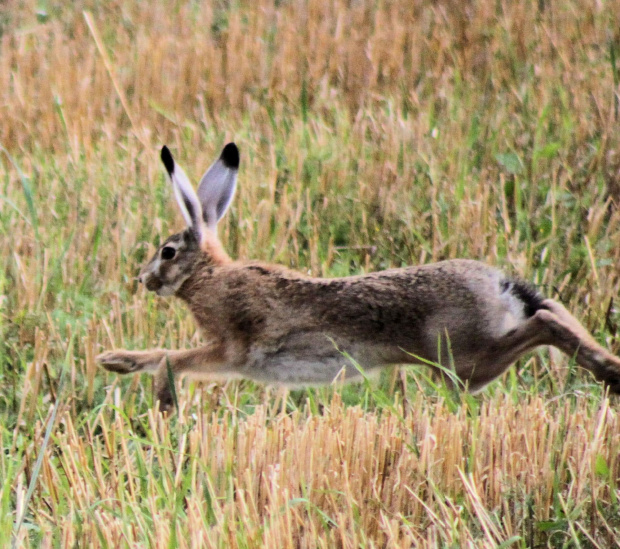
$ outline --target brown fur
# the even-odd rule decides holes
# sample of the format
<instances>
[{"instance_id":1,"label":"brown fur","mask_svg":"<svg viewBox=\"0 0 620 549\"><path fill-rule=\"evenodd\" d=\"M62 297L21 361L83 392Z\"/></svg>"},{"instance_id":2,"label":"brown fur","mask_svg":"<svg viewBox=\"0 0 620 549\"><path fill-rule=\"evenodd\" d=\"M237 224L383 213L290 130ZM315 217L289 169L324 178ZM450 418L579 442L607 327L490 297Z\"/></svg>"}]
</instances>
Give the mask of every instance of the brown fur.
<instances>
[{"instance_id":1,"label":"brown fur","mask_svg":"<svg viewBox=\"0 0 620 549\"><path fill-rule=\"evenodd\" d=\"M223 265L231 263L232 261L213 232L207 229L205 232L205 236L200 246L205 255L210 258L213 263L219 265Z\"/></svg>"},{"instance_id":2,"label":"brown fur","mask_svg":"<svg viewBox=\"0 0 620 549\"><path fill-rule=\"evenodd\" d=\"M599 345L581 324L559 303L541 297L525 283L509 279L497 269L476 261L456 260L335 279L312 278L279 266L253 262L233 262L221 247L215 233L201 223L167 239L140 275L147 288L163 295L175 295L188 304L208 343L194 350L110 351L96 357L105 369L121 373L144 371L154 373L161 409L168 409L172 403L167 367L169 363L175 375L185 374L206 379L250 378L261 382L291 386L327 383L342 376L353 379L360 374L352 360L368 371L394 364L435 363L451 369L461 384L476 391L505 371L518 357L540 345L554 345L606 383L614 393L620 392L620 360ZM214 204L200 204L182 180L188 223L201 218L201 210ZM165 157L173 183L177 175L172 158ZM164 258L163 248L173 248L172 258ZM220 165L219 177L228 173Z\"/></svg>"},{"instance_id":3,"label":"brown fur","mask_svg":"<svg viewBox=\"0 0 620 549\"><path fill-rule=\"evenodd\" d=\"M345 377L356 377L357 371L341 352L346 353L367 370L388 365L419 362L416 357L448 366L453 362L456 376L473 391L480 388L499 375L524 353L540 345L555 345L609 384L613 392L620 390L620 360L604 350L560 304L548 299L530 318L516 319L514 327L496 331L503 315L511 316L502 303L501 284L505 277L495 269L475 261L455 260L424 266L390 270L367 275L333 279L310 278L283 267L258 263L231 262L217 247L211 247L218 255L214 257L199 249L201 260L192 262L192 272L175 294L188 305L209 343L205 347L187 351L158 350L142 352L116 351L100 355L98 359L106 369L119 372L155 371L157 388L162 407L167 408L171 403L165 359L166 355L174 373L214 379L246 377L269 383L292 385L327 383L344 373Z\"/></svg>"}]
</instances>

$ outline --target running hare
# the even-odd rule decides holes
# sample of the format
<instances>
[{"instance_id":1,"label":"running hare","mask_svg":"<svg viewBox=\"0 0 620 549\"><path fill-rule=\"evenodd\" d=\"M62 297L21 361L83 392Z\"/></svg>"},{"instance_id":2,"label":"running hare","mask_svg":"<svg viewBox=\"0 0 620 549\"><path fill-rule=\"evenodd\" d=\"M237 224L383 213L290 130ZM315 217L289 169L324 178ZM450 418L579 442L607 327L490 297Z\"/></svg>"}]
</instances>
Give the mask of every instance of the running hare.
<instances>
[{"instance_id":1,"label":"running hare","mask_svg":"<svg viewBox=\"0 0 620 549\"><path fill-rule=\"evenodd\" d=\"M163 296L175 295L186 302L209 343L190 350L109 351L97 356L97 361L108 370L124 374L143 371L155 374L157 395L162 411L170 408L172 400L168 374L168 363L175 375L184 374L207 379L248 378L266 383L295 386L329 383L343 373L346 378L354 378L360 373L342 353L346 353L368 371L394 364L415 363L417 358L446 365L453 364L457 377L471 390L479 389L505 371L522 354L540 345L554 345L609 385L611 392L620 393L620 359L607 352L561 304L541 296L525 282L505 276L501 271L474 260L456 260L335 279L312 278L278 265L232 261L223 249L216 235L216 224L228 208L235 190L240 155L234 143L225 146L218 160L206 171L196 193L182 169L175 163L167 146L160 153L188 228L166 240L138 277L147 289Z\"/></svg>"}]
</instances>

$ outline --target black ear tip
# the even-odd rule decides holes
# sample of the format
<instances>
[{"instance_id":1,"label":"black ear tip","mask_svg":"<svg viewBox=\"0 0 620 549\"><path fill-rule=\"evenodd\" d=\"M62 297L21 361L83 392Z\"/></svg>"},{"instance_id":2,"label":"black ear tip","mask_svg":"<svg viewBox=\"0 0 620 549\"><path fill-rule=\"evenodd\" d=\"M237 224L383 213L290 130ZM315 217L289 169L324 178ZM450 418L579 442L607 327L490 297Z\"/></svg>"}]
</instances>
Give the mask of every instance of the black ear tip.
<instances>
[{"instance_id":1,"label":"black ear tip","mask_svg":"<svg viewBox=\"0 0 620 549\"><path fill-rule=\"evenodd\" d=\"M174 161L172 156L168 148L164 145L161 150L161 159L169 175L172 175L174 168Z\"/></svg>"},{"instance_id":2,"label":"black ear tip","mask_svg":"<svg viewBox=\"0 0 620 549\"><path fill-rule=\"evenodd\" d=\"M220 158L225 166L231 169L237 169L239 165L240 159L239 151L235 143L230 142L226 145L222 151Z\"/></svg>"}]
</instances>

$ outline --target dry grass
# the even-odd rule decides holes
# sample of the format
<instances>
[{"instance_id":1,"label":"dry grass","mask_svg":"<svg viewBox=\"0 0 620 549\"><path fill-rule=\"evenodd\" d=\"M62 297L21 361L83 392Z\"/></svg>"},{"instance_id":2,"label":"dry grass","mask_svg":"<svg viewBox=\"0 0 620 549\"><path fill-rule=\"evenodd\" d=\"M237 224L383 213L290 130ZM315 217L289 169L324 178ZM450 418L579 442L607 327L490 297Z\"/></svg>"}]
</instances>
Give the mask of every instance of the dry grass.
<instances>
[{"instance_id":1,"label":"dry grass","mask_svg":"<svg viewBox=\"0 0 620 549\"><path fill-rule=\"evenodd\" d=\"M570 306L601 341L617 351L615 303L620 289L620 60L620 2L369 2L319 1L174 3L88 2L8 2L0 5L0 482L0 544L124 546L498 546L611 546L620 540L618 496L620 428L615 402L609 403L597 385L562 358L537 353L478 397L455 397L423 380L423 370L386 376L378 385L297 392L285 399L248 382L180 391L182 413L168 425L149 410L153 397L147 379L124 380L96 371L93 356L103 347L196 346L195 326L180 304L145 295L132 279L141 263L180 222L155 152L165 142L196 178L226 141L234 138L243 152L239 193L221 231L226 247L237 257L273 260L328 277L452 257L480 258L518 272Z\"/></svg>"},{"instance_id":2,"label":"dry grass","mask_svg":"<svg viewBox=\"0 0 620 549\"><path fill-rule=\"evenodd\" d=\"M610 506L617 508L610 480L620 475L620 426L617 415L605 404L594 406L586 397L576 402L550 403L538 396L518 401L500 393L474 410L462 405L455 412L443 401L418 400L403 418L396 410L381 414L343 405L336 394L322 415L308 413L306 409L283 413L269 411L267 405L258 405L250 415L241 414L231 402L215 414L183 415L173 426L151 411L137 420L103 410L86 420L63 414L52 443L57 450L46 452L38 481L36 522L44 542L62 538L63 545L118 546L139 541L146 546L211 547L264 546L270 547L453 546L496 547L505 540L521 538L528 545L538 539L540 529L548 528L550 541L561 544L573 529L583 539L593 539L607 547L620 542L618 516L609 513ZM15 488L17 511L21 511L26 486L20 482ZM34 448L25 454L25 478L31 471ZM26 541L28 531L21 531L20 544Z\"/></svg>"}]
</instances>

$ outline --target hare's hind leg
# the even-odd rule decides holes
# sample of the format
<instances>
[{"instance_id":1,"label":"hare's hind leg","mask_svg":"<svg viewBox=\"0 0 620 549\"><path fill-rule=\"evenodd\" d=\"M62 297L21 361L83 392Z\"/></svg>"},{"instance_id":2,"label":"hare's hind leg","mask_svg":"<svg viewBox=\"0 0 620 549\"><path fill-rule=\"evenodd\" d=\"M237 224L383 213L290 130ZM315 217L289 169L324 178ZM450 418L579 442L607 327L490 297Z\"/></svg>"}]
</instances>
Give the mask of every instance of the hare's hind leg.
<instances>
[{"instance_id":1,"label":"hare's hind leg","mask_svg":"<svg viewBox=\"0 0 620 549\"><path fill-rule=\"evenodd\" d=\"M612 393L620 394L620 359L601 346L574 316L561 304L548 298L542 304L548 311L542 310L538 312L544 314L547 324L552 333L553 338L550 344L558 348L570 356L575 356L577 363L581 366L591 371L597 379L608 385Z\"/></svg>"},{"instance_id":2,"label":"hare's hind leg","mask_svg":"<svg viewBox=\"0 0 620 549\"><path fill-rule=\"evenodd\" d=\"M620 358L613 355L599 344L574 316L567 311L562 305L552 299L547 299L542 302L542 306L533 316L522 322L519 326L488 346L486 356L481 360L472 361L477 367L458 375L468 383L470 390L476 391L499 375L522 355L540 345L553 345L569 356L574 356L579 365L591 371L597 379L606 383L612 393L620 393ZM486 365L482 369L481 364Z\"/></svg>"},{"instance_id":3,"label":"hare's hind leg","mask_svg":"<svg viewBox=\"0 0 620 549\"><path fill-rule=\"evenodd\" d=\"M482 355L473 357L470 361L470 366L463 371L457 371L462 380L466 382L470 391L475 392L479 390L502 373L525 353L532 350L538 346L552 344L554 337L548 325L548 319L545 317L551 313L540 309L531 317L523 321L512 330L500 337L488 342Z\"/></svg>"}]
</instances>

